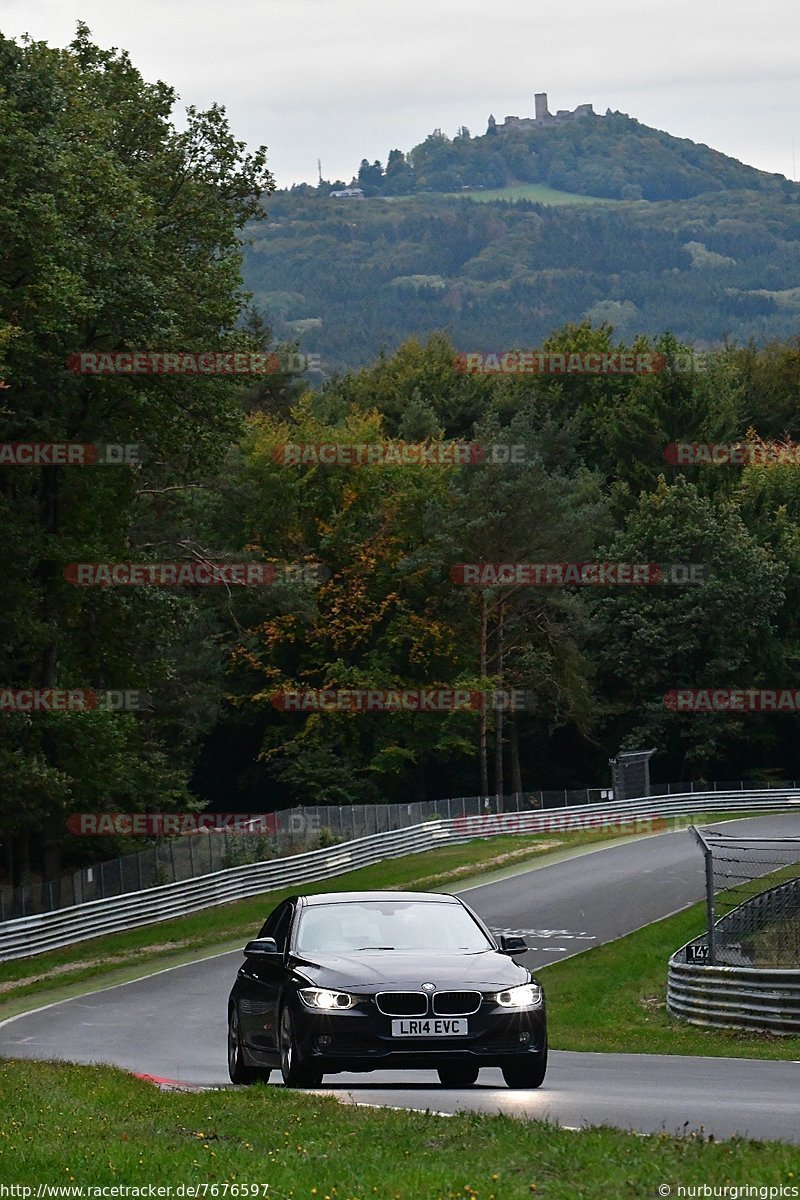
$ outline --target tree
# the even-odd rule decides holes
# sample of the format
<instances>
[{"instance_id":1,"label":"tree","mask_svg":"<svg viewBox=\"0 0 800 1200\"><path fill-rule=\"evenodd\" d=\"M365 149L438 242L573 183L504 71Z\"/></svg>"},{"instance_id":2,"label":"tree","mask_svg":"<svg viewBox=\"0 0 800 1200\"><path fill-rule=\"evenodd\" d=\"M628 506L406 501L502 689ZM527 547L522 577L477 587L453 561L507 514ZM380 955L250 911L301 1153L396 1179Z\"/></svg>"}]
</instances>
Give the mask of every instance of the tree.
<instances>
[{"instance_id":1,"label":"tree","mask_svg":"<svg viewBox=\"0 0 800 1200\"><path fill-rule=\"evenodd\" d=\"M387 161L383 190L387 194L394 195L407 194L414 189L414 173L403 152L397 149L392 149L389 153Z\"/></svg>"},{"instance_id":2,"label":"tree","mask_svg":"<svg viewBox=\"0 0 800 1200\"><path fill-rule=\"evenodd\" d=\"M542 757L543 743L558 726L571 723L586 735L592 724L591 666L582 649L585 641L583 601L557 588L495 585L462 588L449 604L457 610L470 664L482 688L525 692L529 706L526 711L483 715L477 738L481 794L489 792L488 735L494 731L494 791L504 794L505 725L510 733L512 790L523 791L522 745L528 766ZM460 472L451 483L450 508L433 542L433 557L450 563L540 563L584 560L590 557L593 541L608 521L597 477L576 466L569 435L537 419L533 405L523 403L507 427L501 426L496 415L489 415L475 427L475 441L481 446L517 446L524 451L523 462L513 466L502 461Z\"/></svg>"},{"instance_id":3,"label":"tree","mask_svg":"<svg viewBox=\"0 0 800 1200\"><path fill-rule=\"evenodd\" d=\"M360 166L358 174L358 182L364 191L365 195L374 195L379 191L383 181L383 172L380 160L376 160L372 165L367 160L363 159Z\"/></svg>"},{"instance_id":4,"label":"tree","mask_svg":"<svg viewBox=\"0 0 800 1200\"><path fill-rule=\"evenodd\" d=\"M599 666L599 679L614 715L607 723L605 736L624 748L656 747L672 765L672 777L684 778L716 761L740 739L746 740L754 716L728 712L680 713L669 709L664 698L672 689L775 686L776 681L766 676L775 653L776 617L782 605L787 568L750 534L735 503L704 497L696 486L679 477L671 486L662 477L653 493L642 494L619 532L603 550L603 561L634 563L692 563L702 565L707 581L701 586L662 585L619 587L594 599L594 654Z\"/></svg>"},{"instance_id":5,"label":"tree","mask_svg":"<svg viewBox=\"0 0 800 1200\"><path fill-rule=\"evenodd\" d=\"M210 473L242 423L237 384L226 377L119 376L90 377L65 370L69 354L132 349L219 351L250 344L237 325L245 301L240 292L240 228L263 215L260 196L272 187L263 148L251 155L231 136L223 108L188 109L185 128L178 133L169 121L176 93L164 83L146 84L124 51L100 49L82 23L66 51L0 37L0 156L5 176L0 198L0 330L5 330L0 440L145 444L150 460L144 468L71 468L47 465L0 471L0 542L7 593L1 611L5 685L16 686L146 687L167 692L175 670L167 643L192 638L191 606L180 597L72 587L63 578L66 563L136 558L138 520L154 492L194 485ZM151 716L73 713L14 718L0 725L0 762L10 770L4 797L4 842L8 851L10 827L17 873L27 870L31 834L46 843L39 865L48 876L56 873L65 809L99 803L100 784L111 807L185 801L192 747L174 747L170 765L164 755L171 714L159 707Z\"/></svg>"},{"instance_id":6,"label":"tree","mask_svg":"<svg viewBox=\"0 0 800 1200\"><path fill-rule=\"evenodd\" d=\"M263 417L253 418L244 458L247 536L252 545L269 545L284 557L319 561L330 578L283 614L256 612L234 655L230 705L251 715L251 722L264 733L260 758L269 776L294 794L312 791L318 803L370 802L391 795L426 795L431 766L469 755L469 713L278 713L270 698L282 690L428 688L455 686L462 658L456 633L442 614L451 588L441 565L434 573L418 553L436 526L450 468L376 464L354 467L286 466L272 453L284 443L370 445L387 440L379 414L352 409L335 422L317 414L310 395L294 409L290 424Z\"/></svg>"}]
</instances>

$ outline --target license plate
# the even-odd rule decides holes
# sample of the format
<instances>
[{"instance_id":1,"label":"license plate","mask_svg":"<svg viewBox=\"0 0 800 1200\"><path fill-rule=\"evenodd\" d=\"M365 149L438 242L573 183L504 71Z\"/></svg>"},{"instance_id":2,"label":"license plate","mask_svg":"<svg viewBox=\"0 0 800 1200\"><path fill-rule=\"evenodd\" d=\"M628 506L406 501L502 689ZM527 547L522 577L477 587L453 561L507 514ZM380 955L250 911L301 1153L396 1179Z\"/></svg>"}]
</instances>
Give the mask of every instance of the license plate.
<instances>
[{"instance_id":1,"label":"license plate","mask_svg":"<svg viewBox=\"0 0 800 1200\"><path fill-rule=\"evenodd\" d=\"M464 1018L406 1018L392 1020L392 1037L433 1037L466 1036L468 1032L468 1021Z\"/></svg>"}]
</instances>

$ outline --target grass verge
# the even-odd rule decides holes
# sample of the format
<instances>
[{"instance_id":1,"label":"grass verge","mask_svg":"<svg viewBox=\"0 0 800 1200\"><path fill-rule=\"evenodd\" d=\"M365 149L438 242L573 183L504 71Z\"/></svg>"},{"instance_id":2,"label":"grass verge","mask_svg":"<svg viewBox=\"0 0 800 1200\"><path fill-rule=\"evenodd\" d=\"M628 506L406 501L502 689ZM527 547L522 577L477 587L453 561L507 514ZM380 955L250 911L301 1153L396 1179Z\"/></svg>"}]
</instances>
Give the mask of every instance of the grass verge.
<instances>
[{"instance_id":1,"label":"grass verge","mask_svg":"<svg viewBox=\"0 0 800 1200\"><path fill-rule=\"evenodd\" d=\"M739 1140L713 1144L697 1137L641 1136L603 1127L574 1132L540 1122L472 1113L446 1117L416 1112L350 1107L331 1098L260 1086L214 1092L166 1093L114 1069L27 1062L0 1063L0 1092L4 1097L0 1128L0 1175L6 1183L30 1186L35 1197L37 1184L85 1186L165 1186L194 1185L194 1196L253 1196L289 1200L526 1200L538 1195L553 1200L606 1200L610 1197L651 1197L666 1185L676 1194L678 1185L722 1184L737 1180L768 1187L791 1189L797 1170L797 1146Z\"/></svg>"},{"instance_id":2,"label":"grass verge","mask_svg":"<svg viewBox=\"0 0 800 1200\"><path fill-rule=\"evenodd\" d=\"M449 198L466 198L479 202L528 200L550 206L559 205L579 206L615 205L621 202L612 198L597 197L557 190L543 184L531 183L517 183L500 188L442 193Z\"/></svg>"}]
</instances>

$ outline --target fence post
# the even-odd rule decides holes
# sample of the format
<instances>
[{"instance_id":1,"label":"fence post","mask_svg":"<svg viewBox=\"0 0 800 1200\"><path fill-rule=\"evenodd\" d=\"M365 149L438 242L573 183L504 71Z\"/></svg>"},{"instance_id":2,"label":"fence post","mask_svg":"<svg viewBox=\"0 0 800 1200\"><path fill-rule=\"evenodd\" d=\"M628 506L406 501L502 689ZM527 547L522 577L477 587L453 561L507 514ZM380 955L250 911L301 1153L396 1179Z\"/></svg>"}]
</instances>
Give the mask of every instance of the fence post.
<instances>
[{"instance_id":1,"label":"fence post","mask_svg":"<svg viewBox=\"0 0 800 1200\"><path fill-rule=\"evenodd\" d=\"M715 965L715 914L713 868L713 861L711 849L707 847L705 851L706 891L706 902L708 918L708 931L709 965Z\"/></svg>"},{"instance_id":2,"label":"fence post","mask_svg":"<svg viewBox=\"0 0 800 1200\"><path fill-rule=\"evenodd\" d=\"M695 826L690 826L691 831L703 850L705 862L706 896L707 923L708 933L708 965L715 965L715 914L713 868L712 850Z\"/></svg>"}]
</instances>

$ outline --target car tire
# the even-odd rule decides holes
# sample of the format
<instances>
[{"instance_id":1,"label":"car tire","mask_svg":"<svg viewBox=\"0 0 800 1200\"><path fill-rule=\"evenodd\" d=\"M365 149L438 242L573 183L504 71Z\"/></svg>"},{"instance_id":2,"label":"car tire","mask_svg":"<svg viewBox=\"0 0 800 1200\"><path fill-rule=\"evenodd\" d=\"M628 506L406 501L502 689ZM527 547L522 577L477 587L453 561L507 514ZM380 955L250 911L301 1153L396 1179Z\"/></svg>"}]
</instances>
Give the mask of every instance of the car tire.
<instances>
[{"instance_id":1,"label":"car tire","mask_svg":"<svg viewBox=\"0 0 800 1200\"><path fill-rule=\"evenodd\" d=\"M280 1060L281 1073L285 1086L295 1088L316 1087L322 1082L323 1073L311 1065L298 1061L290 1011L288 1006L284 1006L281 1012L279 1028Z\"/></svg>"},{"instance_id":2,"label":"car tire","mask_svg":"<svg viewBox=\"0 0 800 1200\"><path fill-rule=\"evenodd\" d=\"M520 1056L514 1060L502 1066L502 1072L505 1083L509 1088L518 1089L532 1089L540 1087L544 1080L547 1066L547 1046L543 1050L535 1054Z\"/></svg>"},{"instance_id":3,"label":"car tire","mask_svg":"<svg viewBox=\"0 0 800 1200\"><path fill-rule=\"evenodd\" d=\"M466 1064L449 1064L438 1068L437 1071L441 1085L447 1088L461 1088L470 1087L475 1084L479 1074L479 1067L468 1063Z\"/></svg>"},{"instance_id":4,"label":"car tire","mask_svg":"<svg viewBox=\"0 0 800 1200\"><path fill-rule=\"evenodd\" d=\"M234 1003L229 1008L228 1025L228 1068L231 1081L236 1084L249 1084L258 1081L266 1082L270 1074L269 1070L249 1066L244 1062L241 1044L241 1035L238 1010Z\"/></svg>"}]
</instances>

